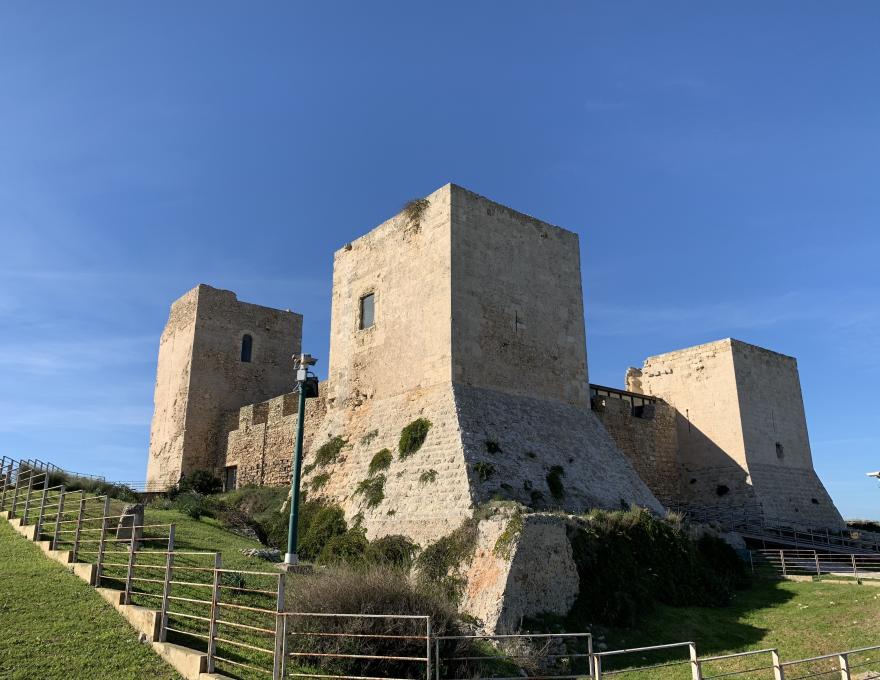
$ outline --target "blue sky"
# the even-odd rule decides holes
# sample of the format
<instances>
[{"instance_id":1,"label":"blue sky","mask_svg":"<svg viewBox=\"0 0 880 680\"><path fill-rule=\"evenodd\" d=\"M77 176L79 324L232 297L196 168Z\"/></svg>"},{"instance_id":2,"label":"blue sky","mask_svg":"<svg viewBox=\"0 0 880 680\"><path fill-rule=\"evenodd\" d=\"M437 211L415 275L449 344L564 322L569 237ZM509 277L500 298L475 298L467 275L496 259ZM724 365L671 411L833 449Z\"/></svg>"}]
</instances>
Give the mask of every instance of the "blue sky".
<instances>
[{"instance_id":1,"label":"blue sky","mask_svg":"<svg viewBox=\"0 0 880 680\"><path fill-rule=\"evenodd\" d=\"M880 5L874 2L694 2L479 2L408 3L180 2L2 3L0 10L0 450L7 455L50 459L66 467L131 480L144 479L157 344L171 301L200 281L235 290L241 299L304 313L306 347L326 366L332 251L449 180L581 234L591 379L619 387L625 369L650 355L730 335L798 357L816 467L845 516L880 516L880 487L863 473L880 468L878 259L880 207Z\"/></svg>"}]
</instances>

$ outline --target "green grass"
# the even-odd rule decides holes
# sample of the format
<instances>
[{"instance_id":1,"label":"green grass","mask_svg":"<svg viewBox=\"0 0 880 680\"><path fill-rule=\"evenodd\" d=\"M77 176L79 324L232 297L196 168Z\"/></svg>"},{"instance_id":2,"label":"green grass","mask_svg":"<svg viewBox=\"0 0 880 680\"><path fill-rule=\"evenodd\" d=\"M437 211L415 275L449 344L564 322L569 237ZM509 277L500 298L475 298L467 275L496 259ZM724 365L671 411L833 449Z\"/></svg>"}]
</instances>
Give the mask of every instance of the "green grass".
<instances>
[{"instance_id":1,"label":"green grass","mask_svg":"<svg viewBox=\"0 0 880 680\"><path fill-rule=\"evenodd\" d=\"M635 629L608 629L606 643L610 649L627 648L684 641L695 641L700 657L767 648L778 648L783 661L804 658L856 648L880 644L880 588L842 584L779 582L758 580L751 589L739 592L731 606L715 608L659 606L654 612L643 617ZM621 674L623 680L677 680L691 677L689 667L683 666L671 668ZM769 654L746 661L719 662L704 669L706 676L734 670L744 670L769 662ZM627 658L624 664L607 663L606 668L618 668L656 663L675 655L642 657L635 655ZM855 657L852 662L874 661L858 671L880 670L880 653ZM733 677L739 680L773 677L767 670ZM794 677L825 669L803 666L789 672ZM673 658L687 658L686 648Z\"/></svg>"},{"instance_id":2,"label":"green grass","mask_svg":"<svg viewBox=\"0 0 880 680\"><path fill-rule=\"evenodd\" d=\"M0 521L0 629L2 636L0 647L0 678L16 679L70 680L104 678L140 680L148 677L152 680L179 680L180 676L156 656L149 646L139 643L137 634L119 614L92 588L46 557L37 546L20 536L4 521Z\"/></svg>"}]
</instances>

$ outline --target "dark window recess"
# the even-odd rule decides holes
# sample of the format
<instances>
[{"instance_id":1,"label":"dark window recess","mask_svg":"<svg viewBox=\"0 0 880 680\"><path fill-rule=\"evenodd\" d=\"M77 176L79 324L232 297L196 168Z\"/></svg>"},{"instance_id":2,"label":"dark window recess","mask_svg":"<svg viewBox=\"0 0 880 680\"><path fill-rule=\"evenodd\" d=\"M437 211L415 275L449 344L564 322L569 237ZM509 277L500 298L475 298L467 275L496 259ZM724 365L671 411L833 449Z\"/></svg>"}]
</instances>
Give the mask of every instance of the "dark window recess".
<instances>
[{"instance_id":1,"label":"dark window recess","mask_svg":"<svg viewBox=\"0 0 880 680\"><path fill-rule=\"evenodd\" d=\"M697 483L697 479L695 478L691 478L689 483L692 484L693 484Z\"/></svg>"},{"instance_id":2,"label":"dark window recess","mask_svg":"<svg viewBox=\"0 0 880 680\"><path fill-rule=\"evenodd\" d=\"M360 300L360 329L366 329L374 325L375 319L375 305L374 294L371 293L362 297Z\"/></svg>"},{"instance_id":3,"label":"dark window recess","mask_svg":"<svg viewBox=\"0 0 880 680\"><path fill-rule=\"evenodd\" d=\"M241 347L241 362L250 363L252 360L253 338L249 333L242 336Z\"/></svg>"},{"instance_id":4,"label":"dark window recess","mask_svg":"<svg viewBox=\"0 0 880 680\"><path fill-rule=\"evenodd\" d=\"M727 495L729 492L729 487L725 485L721 484L723 485L718 485L716 488L716 494L720 497Z\"/></svg>"},{"instance_id":5,"label":"dark window recess","mask_svg":"<svg viewBox=\"0 0 880 680\"><path fill-rule=\"evenodd\" d=\"M777 458L782 459L784 458L784 448L782 444L778 442L775 445Z\"/></svg>"},{"instance_id":6,"label":"dark window recess","mask_svg":"<svg viewBox=\"0 0 880 680\"><path fill-rule=\"evenodd\" d=\"M819 505L819 501L815 498L812 498L811 500L812 504Z\"/></svg>"},{"instance_id":7,"label":"dark window recess","mask_svg":"<svg viewBox=\"0 0 880 680\"><path fill-rule=\"evenodd\" d=\"M225 467L224 488L225 491L231 491L237 489L237 466Z\"/></svg>"}]
</instances>

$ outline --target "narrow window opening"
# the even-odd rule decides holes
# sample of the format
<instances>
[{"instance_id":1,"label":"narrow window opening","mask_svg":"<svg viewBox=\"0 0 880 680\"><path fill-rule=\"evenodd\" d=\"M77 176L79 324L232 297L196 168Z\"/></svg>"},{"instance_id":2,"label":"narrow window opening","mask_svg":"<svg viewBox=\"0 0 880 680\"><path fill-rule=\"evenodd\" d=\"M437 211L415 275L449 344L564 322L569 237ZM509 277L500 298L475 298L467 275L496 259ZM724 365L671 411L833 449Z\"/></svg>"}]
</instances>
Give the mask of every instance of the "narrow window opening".
<instances>
[{"instance_id":1,"label":"narrow window opening","mask_svg":"<svg viewBox=\"0 0 880 680\"><path fill-rule=\"evenodd\" d=\"M784 457L784 448L782 444L778 442L775 445L777 458L779 459L783 459Z\"/></svg>"},{"instance_id":2,"label":"narrow window opening","mask_svg":"<svg viewBox=\"0 0 880 680\"><path fill-rule=\"evenodd\" d=\"M242 337L241 348L241 362L250 363L252 359L253 338L250 334L246 334Z\"/></svg>"},{"instance_id":3,"label":"narrow window opening","mask_svg":"<svg viewBox=\"0 0 880 680\"><path fill-rule=\"evenodd\" d=\"M721 497L726 495L729 493L729 489L730 488L725 485L721 484L716 487L716 492L717 496Z\"/></svg>"},{"instance_id":4,"label":"narrow window opening","mask_svg":"<svg viewBox=\"0 0 880 680\"><path fill-rule=\"evenodd\" d=\"M224 484L224 491L230 491L237 489L237 466L225 467Z\"/></svg>"},{"instance_id":5,"label":"narrow window opening","mask_svg":"<svg viewBox=\"0 0 880 680\"><path fill-rule=\"evenodd\" d=\"M360 329L367 329L374 325L375 319L375 313L374 294L371 293L364 296L360 299Z\"/></svg>"}]
</instances>

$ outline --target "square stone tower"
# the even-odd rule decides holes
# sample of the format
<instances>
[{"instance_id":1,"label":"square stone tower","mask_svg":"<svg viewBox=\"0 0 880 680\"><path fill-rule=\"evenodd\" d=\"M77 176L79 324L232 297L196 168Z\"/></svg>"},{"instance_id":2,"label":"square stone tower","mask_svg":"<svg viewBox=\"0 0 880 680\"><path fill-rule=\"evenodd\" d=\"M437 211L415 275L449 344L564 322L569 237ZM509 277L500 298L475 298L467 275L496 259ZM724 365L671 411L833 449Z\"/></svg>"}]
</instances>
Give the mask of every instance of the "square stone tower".
<instances>
[{"instance_id":1,"label":"square stone tower","mask_svg":"<svg viewBox=\"0 0 880 680\"><path fill-rule=\"evenodd\" d=\"M296 386L291 357L301 349L302 315L238 301L234 293L200 284L173 303L160 342L147 474L149 490L163 490L173 485L184 475L195 469L215 469L220 425L225 412L288 392Z\"/></svg>"},{"instance_id":2,"label":"square stone tower","mask_svg":"<svg viewBox=\"0 0 880 680\"><path fill-rule=\"evenodd\" d=\"M733 339L727 339L648 358L640 371L629 370L627 389L660 397L677 409L677 428L683 500L697 506L721 506L760 514L768 521L802 526L840 528L844 523L827 492L814 471L796 359Z\"/></svg>"},{"instance_id":3,"label":"square stone tower","mask_svg":"<svg viewBox=\"0 0 880 680\"><path fill-rule=\"evenodd\" d=\"M320 409L320 421L307 424L317 431L306 457L306 489L343 503L350 518L359 513L372 535L402 533L426 542L450 532L479 504L495 497L515 499L536 507L558 507L576 511L596 506L617 508L630 503L663 509L590 411L578 235L509 209L450 183L337 252L334 259L330 357L325 409ZM403 428L420 417L432 423L421 450L409 457L399 455L398 444ZM331 463L315 460L316 448L335 439L346 442ZM386 448L394 458L379 480L369 469L372 458ZM382 498L372 504L356 490L371 479L382 486Z\"/></svg>"}]
</instances>

